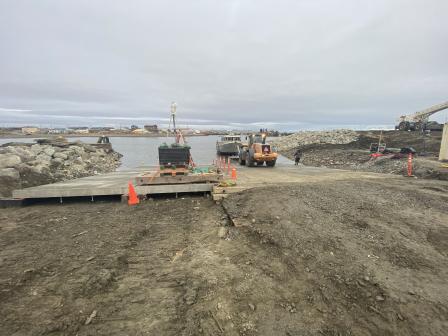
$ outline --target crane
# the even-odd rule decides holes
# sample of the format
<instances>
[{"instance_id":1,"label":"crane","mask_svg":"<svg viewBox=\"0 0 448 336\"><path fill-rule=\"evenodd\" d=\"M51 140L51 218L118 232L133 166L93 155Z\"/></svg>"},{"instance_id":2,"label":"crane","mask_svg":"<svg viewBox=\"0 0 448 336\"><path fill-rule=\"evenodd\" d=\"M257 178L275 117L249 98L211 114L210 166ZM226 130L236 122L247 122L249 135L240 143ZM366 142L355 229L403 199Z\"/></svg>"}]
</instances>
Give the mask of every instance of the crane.
<instances>
[{"instance_id":1,"label":"crane","mask_svg":"<svg viewBox=\"0 0 448 336\"><path fill-rule=\"evenodd\" d=\"M448 108L448 101L443 103L432 106L421 111L416 112L412 114L400 116L398 120L398 125L394 128L401 130L408 131L421 130L425 130L429 123L429 117L434 114L440 111Z\"/></svg>"}]
</instances>

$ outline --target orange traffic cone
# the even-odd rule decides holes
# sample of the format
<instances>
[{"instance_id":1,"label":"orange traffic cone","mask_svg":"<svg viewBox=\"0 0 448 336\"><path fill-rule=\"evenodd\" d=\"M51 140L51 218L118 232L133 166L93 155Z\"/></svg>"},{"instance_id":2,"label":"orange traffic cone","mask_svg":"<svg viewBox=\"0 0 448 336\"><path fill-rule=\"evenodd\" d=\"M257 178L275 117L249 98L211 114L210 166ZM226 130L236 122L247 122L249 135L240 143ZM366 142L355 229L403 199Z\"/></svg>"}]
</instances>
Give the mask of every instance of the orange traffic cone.
<instances>
[{"instance_id":1,"label":"orange traffic cone","mask_svg":"<svg viewBox=\"0 0 448 336\"><path fill-rule=\"evenodd\" d=\"M237 179L237 172L235 168L233 168L231 174L231 176L232 180L236 181Z\"/></svg>"},{"instance_id":2,"label":"orange traffic cone","mask_svg":"<svg viewBox=\"0 0 448 336\"><path fill-rule=\"evenodd\" d=\"M134 205L139 204L139 199L135 191L133 184L130 182L129 181L128 188L129 189L128 196L128 205Z\"/></svg>"}]
</instances>

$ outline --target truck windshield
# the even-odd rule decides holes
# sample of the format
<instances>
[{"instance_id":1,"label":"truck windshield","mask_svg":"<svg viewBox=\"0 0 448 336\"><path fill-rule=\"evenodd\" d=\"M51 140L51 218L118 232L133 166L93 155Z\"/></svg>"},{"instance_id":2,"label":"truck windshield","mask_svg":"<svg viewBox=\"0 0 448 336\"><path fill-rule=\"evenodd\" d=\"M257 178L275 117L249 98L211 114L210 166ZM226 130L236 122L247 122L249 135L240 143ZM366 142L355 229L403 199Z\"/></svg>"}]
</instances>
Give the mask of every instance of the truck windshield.
<instances>
[{"instance_id":1,"label":"truck windshield","mask_svg":"<svg viewBox=\"0 0 448 336\"><path fill-rule=\"evenodd\" d=\"M260 135L255 135L254 138L254 143L263 143L264 145L265 141L265 137L264 137Z\"/></svg>"}]
</instances>

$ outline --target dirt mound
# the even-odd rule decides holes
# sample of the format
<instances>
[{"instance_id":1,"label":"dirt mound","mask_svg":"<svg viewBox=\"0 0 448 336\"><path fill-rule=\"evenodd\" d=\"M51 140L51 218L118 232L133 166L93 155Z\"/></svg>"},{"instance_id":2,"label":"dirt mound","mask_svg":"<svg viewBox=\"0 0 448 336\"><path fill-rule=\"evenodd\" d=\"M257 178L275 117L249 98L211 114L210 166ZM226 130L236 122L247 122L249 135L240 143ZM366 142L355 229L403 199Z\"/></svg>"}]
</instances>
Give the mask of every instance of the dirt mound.
<instances>
[{"instance_id":1,"label":"dirt mound","mask_svg":"<svg viewBox=\"0 0 448 336\"><path fill-rule=\"evenodd\" d=\"M208 336L333 335L444 335L448 327L447 242L448 220L447 183L430 181L422 183L391 178L387 180L320 183L256 189L229 196L222 207L203 197L147 200L134 207L119 203L101 202L40 204L21 208L2 209L0 213L0 335L106 335L110 336L133 335ZM229 219L245 226L231 227Z\"/></svg>"},{"instance_id":2,"label":"dirt mound","mask_svg":"<svg viewBox=\"0 0 448 336\"><path fill-rule=\"evenodd\" d=\"M285 308L297 312L295 321L290 326L291 334L359 335L442 335L448 329L448 286L446 282L448 263L446 247L442 238L448 228L448 211L446 192L427 192L414 185L412 193L404 186L358 181L325 184L299 185L293 187L265 188L234 195L223 203L234 224L244 225L244 230L275 256L280 255L283 264L287 265L286 281L278 287L284 290L290 285L290 276L300 285ZM301 333L305 324L309 333Z\"/></svg>"},{"instance_id":3,"label":"dirt mound","mask_svg":"<svg viewBox=\"0 0 448 336\"><path fill-rule=\"evenodd\" d=\"M400 157L392 154L384 157L371 158L369 148L371 143L378 143L380 135L387 148L399 149L405 147L411 147L418 151L413 163L414 167L413 174L420 178L439 179L448 180L448 169L442 167L437 160L440 147L441 137L440 132L435 132L428 136L415 132L386 131L382 133L378 131L357 131L353 141L347 142L351 138L343 136L336 138L342 141L332 143L325 138L337 133L331 133L325 137L320 142L316 140L312 142L302 143L293 142L280 148L280 153L293 160L295 151L300 148L302 155L301 161L304 165L311 166L364 171L380 173L388 173L402 175L407 175L407 155ZM283 139L293 139L294 135ZM315 132L313 137L318 136L319 132ZM295 136L301 136L298 132Z\"/></svg>"}]
</instances>

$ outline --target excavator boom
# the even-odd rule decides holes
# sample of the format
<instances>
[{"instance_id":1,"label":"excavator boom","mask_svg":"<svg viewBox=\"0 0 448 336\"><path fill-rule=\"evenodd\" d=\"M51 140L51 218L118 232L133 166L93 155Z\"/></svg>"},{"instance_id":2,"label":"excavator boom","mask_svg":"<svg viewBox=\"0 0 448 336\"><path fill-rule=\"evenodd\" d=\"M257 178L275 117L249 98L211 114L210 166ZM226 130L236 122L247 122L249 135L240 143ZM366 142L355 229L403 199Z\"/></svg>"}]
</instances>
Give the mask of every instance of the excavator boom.
<instances>
[{"instance_id":1,"label":"excavator boom","mask_svg":"<svg viewBox=\"0 0 448 336\"><path fill-rule=\"evenodd\" d=\"M413 121L415 122L427 120L431 115L448 108L448 102L443 103L435 105L418 112L408 115L403 116L405 121Z\"/></svg>"},{"instance_id":2,"label":"excavator boom","mask_svg":"<svg viewBox=\"0 0 448 336\"><path fill-rule=\"evenodd\" d=\"M406 115L401 116L398 121L399 124L396 127L396 129L405 130L415 130L424 129L429 120L430 116L440 111L448 108L448 101L443 103L432 106L421 111L416 112L412 114Z\"/></svg>"}]
</instances>

